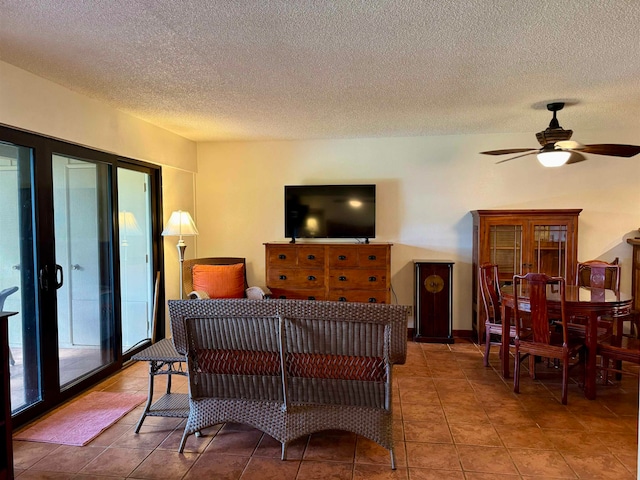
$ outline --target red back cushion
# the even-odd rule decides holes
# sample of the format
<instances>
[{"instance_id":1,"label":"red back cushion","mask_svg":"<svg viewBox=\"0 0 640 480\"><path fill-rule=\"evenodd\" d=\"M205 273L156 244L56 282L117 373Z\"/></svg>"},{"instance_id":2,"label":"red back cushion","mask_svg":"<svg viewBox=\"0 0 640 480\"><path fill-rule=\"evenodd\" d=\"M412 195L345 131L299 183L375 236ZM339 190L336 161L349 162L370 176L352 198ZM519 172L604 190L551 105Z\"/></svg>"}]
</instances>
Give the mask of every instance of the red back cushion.
<instances>
[{"instance_id":1,"label":"red back cushion","mask_svg":"<svg viewBox=\"0 0 640 480\"><path fill-rule=\"evenodd\" d=\"M245 294L244 289L244 264L240 263L231 265L194 265L192 269L193 285L193 289L197 291L204 291L208 294L210 298L243 298Z\"/></svg>"}]
</instances>

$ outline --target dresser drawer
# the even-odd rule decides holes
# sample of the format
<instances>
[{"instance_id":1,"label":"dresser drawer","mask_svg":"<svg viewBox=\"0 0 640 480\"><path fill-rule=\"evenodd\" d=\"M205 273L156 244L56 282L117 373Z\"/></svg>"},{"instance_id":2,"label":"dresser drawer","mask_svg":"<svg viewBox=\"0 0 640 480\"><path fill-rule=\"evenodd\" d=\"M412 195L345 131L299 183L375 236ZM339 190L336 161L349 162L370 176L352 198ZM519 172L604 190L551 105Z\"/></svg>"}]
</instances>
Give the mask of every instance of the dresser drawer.
<instances>
[{"instance_id":1,"label":"dresser drawer","mask_svg":"<svg viewBox=\"0 0 640 480\"><path fill-rule=\"evenodd\" d=\"M267 265L273 268L282 267L293 267L297 265L297 248L293 245L290 246L286 245L279 245L275 246L269 246L267 249Z\"/></svg>"},{"instance_id":2,"label":"dresser drawer","mask_svg":"<svg viewBox=\"0 0 640 480\"><path fill-rule=\"evenodd\" d=\"M331 270L329 276L329 289L355 289L378 290L385 289L387 285L386 280L386 270L381 269L375 270L344 269L340 270Z\"/></svg>"},{"instance_id":3,"label":"dresser drawer","mask_svg":"<svg viewBox=\"0 0 640 480\"><path fill-rule=\"evenodd\" d=\"M356 247L352 246L330 246L328 249L328 259L329 267L333 269L345 268L358 266L358 251Z\"/></svg>"},{"instance_id":4,"label":"dresser drawer","mask_svg":"<svg viewBox=\"0 0 640 480\"><path fill-rule=\"evenodd\" d=\"M381 246L366 246L368 247L359 249L358 254L358 266L364 268L386 268L388 260L388 248Z\"/></svg>"},{"instance_id":5,"label":"dresser drawer","mask_svg":"<svg viewBox=\"0 0 640 480\"><path fill-rule=\"evenodd\" d=\"M274 268L269 270L267 277L268 287L272 290L275 288L304 288L311 289L324 288L324 273L322 269L298 269Z\"/></svg>"},{"instance_id":6,"label":"dresser drawer","mask_svg":"<svg viewBox=\"0 0 640 480\"><path fill-rule=\"evenodd\" d=\"M387 292L383 290L339 290L330 290L328 300L335 301L357 302L368 303L386 303L387 297Z\"/></svg>"},{"instance_id":7,"label":"dresser drawer","mask_svg":"<svg viewBox=\"0 0 640 480\"><path fill-rule=\"evenodd\" d=\"M320 247L310 247L298 248L297 254L297 258L298 266L308 268L324 268L325 256L325 251L324 247L318 246Z\"/></svg>"},{"instance_id":8,"label":"dresser drawer","mask_svg":"<svg viewBox=\"0 0 640 480\"><path fill-rule=\"evenodd\" d=\"M270 293L272 293L271 298L278 299L286 299L309 300L325 300L325 293L324 289L320 290L308 289L298 289L294 290L286 289L273 288Z\"/></svg>"}]
</instances>

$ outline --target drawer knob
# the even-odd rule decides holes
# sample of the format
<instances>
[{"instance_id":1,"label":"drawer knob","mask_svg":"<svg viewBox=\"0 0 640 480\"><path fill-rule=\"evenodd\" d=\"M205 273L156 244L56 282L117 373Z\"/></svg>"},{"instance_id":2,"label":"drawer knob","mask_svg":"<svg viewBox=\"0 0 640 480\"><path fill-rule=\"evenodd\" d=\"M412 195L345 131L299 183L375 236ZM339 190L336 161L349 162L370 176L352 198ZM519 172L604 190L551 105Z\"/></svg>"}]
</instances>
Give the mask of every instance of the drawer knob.
<instances>
[{"instance_id":1,"label":"drawer knob","mask_svg":"<svg viewBox=\"0 0 640 480\"><path fill-rule=\"evenodd\" d=\"M287 279L286 275L280 275L279 278L281 280L285 280Z\"/></svg>"},{"instance_id":2,"label":"drawer knob","mask_svg":"<svg viewBox=\"0 0 640 480\"><path fill-rule=\"evenodd\" d=\"M368 300L369 303L377 303L377 299L374 297L370 297Z\"/></svg>"},{"instance_id":3,"label":"drawer knob","mask_svg":"<svg viewBox=\"0 0 640 480\"><path fill-rule=\"evenodd\" d=\"M377 277L375 276L371 276L368 278L369 282L375 282L377 281Z\"/></svg>"},{"instance_id":4,"label":"drawer knob","mask_svg":"<svg viewBox=\"0 0 640 480\"><path fill-rule=\"evenodd\" d=\"M339 254L338 259L342 261L346 260L346 256L344 255L340 255Z\"/></svg>"},{"instance_id":5,"label":"drawer knob","mask_svg":"<svg viewBox=\"0 0 640 480\"><path fill-rule=\"evenodd\" d=\"M282 299L286 299L286 296L285 295L281 295L277 298Z\"/></svg>"},{"instance_id":6,"label":"drawer knob","mask_svg":"<svg viewBox=\"0 0 640 480\"><path fill-rule=\"evenodd\" d=\"M282 260L286 259L286 255L284 254L279 254L278 257L278 259Z\"/></svg>"},{"instance_id":7,"label":"drawer knob","mask_svg":"<svg viewBox=\"0 0 640 480\"><path fill-rule=\"evenodd\" d=\"M315 296L308 296L308 300L316 300Z\"/></svg>"},{"instance_id":8,"label":"drawer knob","mask_svg":"<svg viewBox=\"0 0 640 480\"><path fill-rule=\"evenodd\" d=\"M316 257L314 256L316 255L310 254L307 256L308 261L309 260L315 260Z\"/></svg>"},{"instance_id":9,"label":"drawer knob","mask_svg":"<svg viewBox=\"0 0 640 480\"><path fill-rule=\"evenodd\" d=\"M347 301L346 297L339 297L338 301L342 302L346 302Z\"/></svg>"},{"instance_id":10,"label":"drawer knob","mask_svg":"<svg viewBox=\"0 0 640 480\"><path fill-rule=\"evenodd\" d=\"M369 254L368 259L372 261L377 259L376 255L370 255Z\"/></svg>"},{"instance_id":11,"label":"drawer knob","mask_svg":"<svg viewBox=\"0 0 640 480\"><path fill-rule=\"evenodd\" d=\"M347 281L347 277L345 276L339 276L338 280L342 282Z\"/></svg>"},{"instance_id":12,"label":"drawer knob","mask_svg":"<svg viewBox=\"0 0 640 480\"><path fill-rule=\"evenodd\" d=\"M309 281L315 281L316 279L316 277L312 275L310 275L307 277Z\"/></svg>"}]
</instances>

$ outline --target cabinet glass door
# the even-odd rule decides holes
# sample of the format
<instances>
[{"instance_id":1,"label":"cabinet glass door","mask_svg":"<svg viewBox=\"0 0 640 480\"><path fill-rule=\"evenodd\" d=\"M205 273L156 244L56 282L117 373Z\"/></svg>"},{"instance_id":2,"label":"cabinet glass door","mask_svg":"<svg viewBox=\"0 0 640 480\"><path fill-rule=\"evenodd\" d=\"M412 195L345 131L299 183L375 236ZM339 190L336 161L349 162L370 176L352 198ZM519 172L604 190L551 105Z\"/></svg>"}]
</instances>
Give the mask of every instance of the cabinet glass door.
<instances>
[{"instance_id":1,"label":"cabinet glass door","mask_svg":"<svg viewBox=\"0 0 640 480\"><path fill-rule=\"evenodd\" d=\"M551 276L560 276L566 278L567 270L567 243L568 229L567 225L533 225L533 246L532 271L537 272L544 273Z\"/></svg>"},{"instance_id":2,"label":"cabinet glass door","mask_svg":"<svg viewBox=\"0 0 640 480\"><path fill-rule=\"evenodd\" d=\"M489 230L490 240L490 262L498 265L500 281L501 285L511 282L514 274L521 274L523 257L522 242L523 229L521 225L492 225Z\"/></svg>"}]
</instances>

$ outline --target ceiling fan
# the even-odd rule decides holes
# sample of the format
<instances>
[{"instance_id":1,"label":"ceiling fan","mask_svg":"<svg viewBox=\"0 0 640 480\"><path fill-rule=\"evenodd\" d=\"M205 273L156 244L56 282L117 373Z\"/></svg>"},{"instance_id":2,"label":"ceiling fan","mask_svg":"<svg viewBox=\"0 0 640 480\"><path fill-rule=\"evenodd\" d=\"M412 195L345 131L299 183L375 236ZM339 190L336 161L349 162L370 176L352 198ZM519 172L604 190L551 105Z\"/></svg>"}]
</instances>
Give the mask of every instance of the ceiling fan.
<instances>
[{"instance_id":1,"label":"ceiling fan","mask_svg":"<svg viewBox=\"0 0 640 480\"><path fill-rule=\"evenodd\" d=\"M640 153L640 146L621 144L600 144L584 145L570 140L573 130L566 130L560 127L557 117L557 112L563 109L565 102L548 103L546 108L554 114L548 128L535 134L542 147L541 149L520 148L487 151L479 153L490 155L521 154L495 163L500 163L535 154L542 165L548 167L557 167L566 164L578 163L587 159L582 153L590 153L609 156L630 157Z\"/></svg>"}]
</instances>

